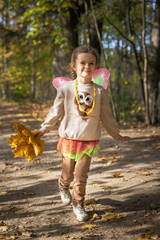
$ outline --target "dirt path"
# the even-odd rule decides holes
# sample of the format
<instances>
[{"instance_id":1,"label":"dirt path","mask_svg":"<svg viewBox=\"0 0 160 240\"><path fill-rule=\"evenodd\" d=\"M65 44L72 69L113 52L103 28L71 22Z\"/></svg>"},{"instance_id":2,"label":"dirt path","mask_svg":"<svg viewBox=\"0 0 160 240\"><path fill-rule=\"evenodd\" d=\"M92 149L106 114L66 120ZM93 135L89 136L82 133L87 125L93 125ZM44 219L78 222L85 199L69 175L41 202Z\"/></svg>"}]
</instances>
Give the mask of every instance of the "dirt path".
<instances>
[{"instance_id":1,"label":"dirt path","mask_svg":"<svg viewBox=\"0 0 160 240\"><path fill-rule=\"evenodd\" d=\"M31 129L39 128L41 122L40 120L46 110L37 106L33 106L37 113L31 114L32 106L27 106L12 104L2 104L0 107L0 207L0 239L33 239L76 240L88 240L92 239L103 240L133 240L152 239L156 240L160 239L160 181L159 177L160 165L160 128L137 126L125 126L121 127L121 131L122 135L130 135L133 139L127 144L115 141L103 130L100 145L101 149L98 157L93 158L87 186L86 207L90 215L90 220L85 223L79 223L72 212L72 206L64 207L61 203L57 184L57 180L61 170L61 156L55 152L58 135L57 128L43 138L46 142L45 149L43 156L34 160L31 164L25 159L18 158L14 159L11 149L7 142L10 136L14 131L11 127L11 123L18 121L26 125Z\"/></svg>"}]
</instances>

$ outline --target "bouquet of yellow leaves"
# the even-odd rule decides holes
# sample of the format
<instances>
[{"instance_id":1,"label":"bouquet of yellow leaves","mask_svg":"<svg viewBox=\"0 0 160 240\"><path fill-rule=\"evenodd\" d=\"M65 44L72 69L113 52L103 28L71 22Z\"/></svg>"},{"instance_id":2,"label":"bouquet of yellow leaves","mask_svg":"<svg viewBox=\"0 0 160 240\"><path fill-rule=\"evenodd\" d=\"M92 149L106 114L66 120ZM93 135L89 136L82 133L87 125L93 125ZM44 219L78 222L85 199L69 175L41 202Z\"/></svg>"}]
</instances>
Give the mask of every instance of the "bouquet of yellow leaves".
<instances>
[{"instance_id":1,"label":"bouquet of yellow leaves","mask_svg":"<svg viewBox=\"0 0 160 240\"><path fill-rule=\"evenodd\" d=\"M23 157L27 158L30 163L31 163L33 159L37 157L38 155L42 155L44 148L44 143L46 143L42 140L40 140L40 137L35 138L34 133L26 127L25 127L20 123L19 122L15 124L12 124L12 126L15 130L17 133L17 135L11 135L10 139L8 141L11 147L12 148L16 148L13 150L14 156L15 157Z\"/></svg>"}]
</instances>

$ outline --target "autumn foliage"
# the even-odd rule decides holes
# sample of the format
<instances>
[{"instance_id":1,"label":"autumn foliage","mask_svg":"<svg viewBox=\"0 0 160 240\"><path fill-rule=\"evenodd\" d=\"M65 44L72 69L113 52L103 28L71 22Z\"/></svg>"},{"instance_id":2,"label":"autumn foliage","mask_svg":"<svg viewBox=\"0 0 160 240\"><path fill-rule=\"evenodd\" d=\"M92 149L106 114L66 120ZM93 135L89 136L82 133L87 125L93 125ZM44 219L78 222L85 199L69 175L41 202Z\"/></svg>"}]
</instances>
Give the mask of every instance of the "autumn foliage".
<instances>
[{"instance_id":1,"label":"autumn foliage","mask_svg":"<svg viewBox=\"0 0 160 240\"><path fill-rule=\"evenodd\" d=\"M17 133L16 135L11 135L10 139L8 141L12 149L13 148L14 148L13 153L14 153L14 157L23 157L27 158L29 162L30 162L39 155L42 155L44 148L44 144L45 142L38 137L36 138L34 137L34 133L26 127L22 125L22 124L18 122L18 123L12 125L13 129L14 128Z\"/></svg>"}]
</instances>

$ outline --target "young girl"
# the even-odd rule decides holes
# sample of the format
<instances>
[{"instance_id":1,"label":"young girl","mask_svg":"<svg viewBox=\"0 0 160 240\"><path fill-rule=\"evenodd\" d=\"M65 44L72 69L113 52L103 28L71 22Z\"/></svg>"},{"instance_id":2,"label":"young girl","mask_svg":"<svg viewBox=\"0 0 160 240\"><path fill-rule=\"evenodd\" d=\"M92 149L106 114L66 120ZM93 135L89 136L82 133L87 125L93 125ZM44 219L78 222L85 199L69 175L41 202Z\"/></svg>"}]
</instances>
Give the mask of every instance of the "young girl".
<instances>
[{"instance_id":1,"label":"young girl","mask_svg":"<svg viewBox=\"0 0 160 240\"><path fill-rule=\"evenodd\" d=\"M73 210L79 221L84 221L88 219L88 215L84 208L83 204L85 195L86 185L92 156L97 155L99 146L98 145L101 133L100 132L100 121L102 121L103 125L107 131L115 140L126 141L130 138L128 136L122 137L119 133L116 123L112 116L106 91L101 86L97 85L91 81L92 76L96 69L97 69L99 57L95 49L88 47L78 47L73 52L71 59L71 65L72 74L76 79L73 81L68 82L62 85L58 90L54 103L49 112L44 122L41 126L40 130L36 132L35 136L41 136L52 130L54 126L60 117L62 118L59 129L60 138L57 145L57 151L63 154L62 171L59 180L59 188L63 204L68 205L72 202L73 206ZM69 186L74 178L74 186L72 196L69 190Z\"/></svg>"}]
</instances>

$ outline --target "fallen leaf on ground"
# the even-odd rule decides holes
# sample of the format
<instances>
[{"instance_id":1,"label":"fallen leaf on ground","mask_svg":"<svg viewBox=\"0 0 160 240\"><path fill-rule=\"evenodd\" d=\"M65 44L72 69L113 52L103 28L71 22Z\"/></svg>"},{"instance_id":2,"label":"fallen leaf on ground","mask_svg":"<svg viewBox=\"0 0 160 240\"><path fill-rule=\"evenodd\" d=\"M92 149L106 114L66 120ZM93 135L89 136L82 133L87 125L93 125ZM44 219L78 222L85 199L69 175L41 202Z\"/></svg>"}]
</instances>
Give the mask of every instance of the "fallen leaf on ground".
<instances>
[{"instance_id":1,"label":"fallen leaf on ground","mask_svg":"<svg viewBox=\"0 0 160 240\"><path fill-rule=\"evenodd\" d=\"M145 176L151 175L150 174L150 172L149 171L145 171L139 174Z\"/></svg>"},{"instance_id":2,"label":"fallen leaf on ground","mask_svg":"<svg viewBox=\"0 0 160 240\"><path fill-rule=\"evenodd\" d=\"M5 195L9 194L9 191L5 191L1 192L1 195Z\"/></svg>"},{"instance_id":3,"label":"fallen leaf on ground","mask_svg":"<svg viewBox=\"0 0 160 240\"><path fill-rule=\"evenodd\" d=\"M151 235L152 235L153 231L151 230L146 231L143 235L142 233L137 239L138 240L149 240Z\"/></svg>"},{"instance_id":4,"label":"fallen leaf on ground","mask_svg":"<svg viewBox=\"0 0 160 240\"><path fill-rule=\"evenodd\" d=\"M56 165L55 167L58 168L62 167L62 164L58 164L60 165Z\"/></svg>"},{"instance_id":5,"label":"fallen leaf on ground","mask_svg":"<svg viewBox=\"0 0 160 240\"><path fill-rule=\"evenodd\" d=\"M120 174L121 173L117 173L112 176L115 178L119 178Z\"/></svg>"},{"instance_id":6,"label":"fallen leaf on ground","mask_svg":"<svg viewBox=\"0 0 160 240\"><path fill-rule=\"evenodd\" d=\"M102 234L91 233L89 234L85 234L85 237L89 238L87 237L92 238L98 238L104 235Z\"/></svg>"},{"instance_id":7,"label":"fallen leaf on ground","mask_svg":"<svg viewBox=\"0 0 160 240\"><path fill-rule=\"evenodd\" d=\"M5 178L9 178L7 179L12 178L14 177L10 175L9 175L5 176Z\"/></svg>"},{"instance_id":8,"label":"fallen leaf on ground","mask_svg":"<svg viewBox=\"0 0 160 240\"><path fill-rule=\"evenodd\" d=\"M122 182L125 182L128 181L124 178L123 177Z\"/></svg>"},{"instance_id":9,"label":"fallen leaf on ground","mask_svg":"<svg viewBox=\"0 0 160 240\"><path fill-rule=\"evenodd\" d=\"M107 162L107 166L109 166L114 162L112 160L108 160Z\"/></svg>"},{"instance_id":10,"label":"fallen leaf on ground","mask_svg":"<svg viewBox=\"0 0 160 240\"><path fill-rule=\"evenodd\" d=\"M93 199L87 199L89 200L85 200L84 204L87 205L94 205L98 203L100 201Z\"/></svg>"},{"instance_id":11,"label":"fallen leaf on ground","mask_svg":"<svg viewBox=\"0 0 160 240\"><path fill-rule=\"evenodd\" d=\"M15 240L16 238L15 234L14 236L13 234L11 237L10 235L10 240Z\"/></svg>"},{"instance_id":12,"label":"fallen leaf on ground","mask_svg":"<svg viewBox=\"0 0 160 240\"><path fill-rule=\"evenodd\" d=\"M100 161L108 160L111 159L106 157L102 157L97 160Z\"/></svg>"},{"instance_id":13,"label":"fallen leaf on ground","mask_svg":"<svg viewBox=\"0 0 160 240\"><path fill-rule=\"evenodd\" d=\"M12 167L12 171L16 171L22 169L20 167L16 166L13 168Z\"/></svg>"},{"instance_id":14,"label":"fallen leaf on ground","mask_svg":"<svg viewBox=\"0 0 160 240\"><path fill-rule=\"evenodd\" d=\"M95 187L99 187L101 185L99 184L91 184L91 186Z\"/></svg>"},{"instance_id":15,"label":"fallen leaf on ground","mask_svg":"<svg viewBox=\"0 0 160 240\"><path fill-rule=\"evenodd\" d=\"M5 205L7 206L2 206L0 209L0 211L9 211L13 209L15 207L12 205Z\"/></svg>"},{"instance_id":16,"label":"fallen leaf on ground","mask_svg":"<svg viewBox=\"0 0 160 240\"><path fill-rule=\"evenodd\" d=\"M100 185L101 188L106 188L107 189L112 187L109 185Z\"/></svg>"},{"instance_id":17,"label":"fallen leaf on ground","mask_svg":"<svg viewBox=\"0 0 160 240\"><path fill-rule=\"evenodd\" d=\"M82 230L92 230L94 228L98 228L99 226L95 224L88 224L84 225L82 227L81 226Z\"/></svg>"},{"instance_id":18,"label":"fallen leaf on ground","mask_svg":"<svg viewBox=\"0 0 160 240\"><path fill-rule=\"evenodd\" d=\"M21 214L19 215L27 213L27 210L26 209L23 209L15 211L16 214Z\"/></svg>"},{"instance_id":19,"label":"fallen leaf on ground","mask_svg":"<svg viewBox=\"0 0 160 240\"><path fill-rule=\"evenodd\" d=\"M33 232L25 231L23 233L22 231L22 236L32 237L33 236Z\"/></svg>"},{"instance_id":20,"label":"fallen leaf on ground","mask_svg":"<svg viewBox=\"0 0 160 240\"><path fill-rule=\"evenodd\" d=\"M24 195L32 196L36 194L32 192L24 192Z\"/></svg>"},{"instance_id":21,"label":"fallen leaf on ground","mask_svg":"<svg viewBox=\"0 0 160 240\"><path fill-rule=\"evenodd\" d=\"M81 236L80 238L78 237L79 238L75 237L70 237L69 235L65 235L64 237L63 235L63 239L72 240L81 240Z\"/></svg>"},{"instance_id":22,"label":"fallen leaf on ground","mask_svg":"<svg viewBox=\"0 0 160 240\"><path fill-rule=\"evenodd\" d=\"M101 221L104 222L110 221L114 221L118 220L122 218L122 216L112 212L106 212L106 214L105 212L106 216L102 217Z\"/></svg>"},{"instance_id":23,"label":"fallen leaf on ground","mask_svg":"<svg viewBox=\"0 0 160 240\"><path fill-rule=\"evenodd\" d=\"M145 213L144 217L147 217L151 214L148 212L146 213Z\"/></svg>"},{"instance_id":24,"label":"fallen leaf on ground","mask_svg":"<svg viewBox=\"0 0 160 240\"><path fill-rule=\"evenodd\" d=\"M141 183L147 183L148 181L144 179L141 179Z\"/></svg>"},{"instance_id":25,"label":"fallen leaf on ground","mask_svg":"<svg viewBox=\"0 0 160 240\"><path fill-rule=\"evenodd\" d=\"M49 236L48 234L42 234L41 237L46 238L50 237Z\"/></svg>"},{"instance_id":26,"label":"fallen leaf on ground","mask_svg":"<svg viewBox=\"0 0 160 240\"><path fill-rule=\"evenodd\" d=\"M95 215L94 213L92 217L89 221L91 222L95 220L100 219L100 217L96 212Z\"/></svg>"},{"instance_id":27,"label":"fallen leaf on ground","mask_svg":"<svg viewBox=\"0 0 160 240\"><path fill-rule=\"evenodd\" d=\"M129 145L128 143L128 147L133 148L137 146L135 145Z\"/></svg>"}]
</instances>

